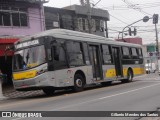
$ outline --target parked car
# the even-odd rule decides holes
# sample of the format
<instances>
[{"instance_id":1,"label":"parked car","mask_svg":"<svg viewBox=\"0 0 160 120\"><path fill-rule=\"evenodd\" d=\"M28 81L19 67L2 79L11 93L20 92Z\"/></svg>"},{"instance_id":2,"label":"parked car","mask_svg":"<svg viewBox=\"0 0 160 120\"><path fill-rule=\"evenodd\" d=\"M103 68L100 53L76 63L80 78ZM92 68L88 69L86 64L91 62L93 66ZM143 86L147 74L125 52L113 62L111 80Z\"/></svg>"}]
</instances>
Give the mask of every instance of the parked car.
<instances>
[{"instance_id":1,"label":"parked car","mask_svg":"<svg viewBox=\"0 0 160 120\"><path fill-rule=\"evenodd\" d=\"M155 73L156 69L156 64L154 63L148 63L146 64L145 65L147 75L149 73Z\"/></svg>"}]
</instances>

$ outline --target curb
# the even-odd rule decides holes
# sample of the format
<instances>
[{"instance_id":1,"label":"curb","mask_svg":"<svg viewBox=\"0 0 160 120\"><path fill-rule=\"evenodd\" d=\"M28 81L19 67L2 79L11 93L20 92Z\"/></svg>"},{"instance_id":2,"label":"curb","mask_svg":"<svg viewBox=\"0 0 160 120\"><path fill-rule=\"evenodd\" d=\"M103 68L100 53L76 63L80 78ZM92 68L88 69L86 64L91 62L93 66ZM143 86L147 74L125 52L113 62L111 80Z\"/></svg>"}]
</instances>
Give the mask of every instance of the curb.
<instances>
[{"instance_id":1,"label":"curb","mask_svg":"<svg viewBox=\"0 0 160 120\"><path fill-rule=\"evenodd\" d=\"M10 98L6 97L2 96L4 97L0 97L0 101L5 100Z\"/></svg>"}]
</instances>

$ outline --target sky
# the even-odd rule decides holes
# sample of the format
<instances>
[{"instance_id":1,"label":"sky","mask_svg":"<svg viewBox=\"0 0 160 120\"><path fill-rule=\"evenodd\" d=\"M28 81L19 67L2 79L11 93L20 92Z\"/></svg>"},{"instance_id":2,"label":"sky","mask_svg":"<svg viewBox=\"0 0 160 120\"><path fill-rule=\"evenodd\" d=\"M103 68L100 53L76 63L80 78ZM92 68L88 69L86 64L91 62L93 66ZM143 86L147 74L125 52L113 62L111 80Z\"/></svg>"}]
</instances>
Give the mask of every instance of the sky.
<instances>
[{"instance_id":1,"label":"sky","mask_svg":"<svg viewBox=\"0 0 160 120\"><path fill-rule=\"evenodd\" d=\"M153 17L153 14L159 14L160 16L160 1L156 0L100 0L100 1L95 7L96 8L100 8L108 11L110 15L110 21L108 21L109 37L112 38L118 38L118 33L126 26L136 21L141 19L145 16ZM138 28L137 29L137 36L141 37L143 41L143 44L154 43L156 42L155 28L152 18L149 21L145 23L142 21L139 22L131 26ZM60 8L71 5L76 4L80 5L80 0L50 0L49 3L45 4L45 6L48 6ZM160 37L160 20L159 23L157 24L158 34L159 39ZM94 0L90 0L90 3L93 4L97 3L99 0ZM160 38L159 41L160 43Z\"/></svg>"}]
</instances>

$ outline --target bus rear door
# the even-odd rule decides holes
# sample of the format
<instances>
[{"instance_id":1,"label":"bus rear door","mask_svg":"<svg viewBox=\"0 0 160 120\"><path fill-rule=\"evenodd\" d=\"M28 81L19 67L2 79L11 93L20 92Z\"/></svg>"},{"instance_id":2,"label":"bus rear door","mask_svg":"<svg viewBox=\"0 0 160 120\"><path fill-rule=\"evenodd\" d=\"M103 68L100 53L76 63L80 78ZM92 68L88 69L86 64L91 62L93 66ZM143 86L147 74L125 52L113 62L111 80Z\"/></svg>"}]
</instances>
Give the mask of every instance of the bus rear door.
<instances>
[{"instance_id":1,"label":"bus rear door","mask_svg":"<svg viewBox=\"0 0 160 120\"><path fill-rule=\"evenodd\" d=\"M123 70L122 65L121 56L120 47L112 47L112 50L114 61L116 73L117 78L118 77L123 77Z\"/></svg>"},{"instance_id":2,"label":"bus rear door","mask_svg":"<svg viewBox=\"0 0 160 120\"><path fill-rule=\"evenodd\" d=\"M102 63L100 57L100 52L99 45L90 45L89 48L90 57L92 66L93 74L93 78L97 80L101 80L102 78Z\"/></svg>"}]
</instances>

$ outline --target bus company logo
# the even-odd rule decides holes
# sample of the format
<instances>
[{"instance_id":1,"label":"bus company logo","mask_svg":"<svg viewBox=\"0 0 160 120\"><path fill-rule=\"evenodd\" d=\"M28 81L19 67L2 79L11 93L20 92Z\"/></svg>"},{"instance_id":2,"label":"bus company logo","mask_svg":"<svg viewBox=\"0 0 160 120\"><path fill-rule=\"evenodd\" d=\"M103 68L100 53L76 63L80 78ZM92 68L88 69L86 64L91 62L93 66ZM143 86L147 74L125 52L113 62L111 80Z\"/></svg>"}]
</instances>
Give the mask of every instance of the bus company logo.
<instances>
[{"instance_id":1,"label":"bus company logo","mask_svg":"<svg viewBox=\"0 0 160 120\"><path fill-rule=\"evenodd\" d=\"M11 112L2 112L2 117L11 117Z\"/></svg>"}]
</instances>

